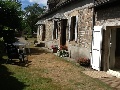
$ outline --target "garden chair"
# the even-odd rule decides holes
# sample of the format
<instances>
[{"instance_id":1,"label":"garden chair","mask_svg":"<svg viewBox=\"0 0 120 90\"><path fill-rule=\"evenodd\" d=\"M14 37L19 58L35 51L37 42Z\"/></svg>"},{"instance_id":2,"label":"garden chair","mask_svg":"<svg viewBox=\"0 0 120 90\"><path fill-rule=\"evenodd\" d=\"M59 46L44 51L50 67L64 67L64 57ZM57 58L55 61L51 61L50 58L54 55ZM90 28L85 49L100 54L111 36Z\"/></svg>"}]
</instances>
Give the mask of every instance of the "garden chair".
<instances>
[{"instance_id":1,"label":"garden chair","mask_svg":"<svg viewBox=\"0 0 120 90\"><path fill-rule=\"evenodd\" d=\"M6 50L8 57L7 63L8 61L12 61L14 59L19 59L21 61L19 62L24 62L25 54L25 50L24 52L25 49L24 48L21 50L17 47L12 44L7 44L6 46Z\"/></svg>"}]
</instances>

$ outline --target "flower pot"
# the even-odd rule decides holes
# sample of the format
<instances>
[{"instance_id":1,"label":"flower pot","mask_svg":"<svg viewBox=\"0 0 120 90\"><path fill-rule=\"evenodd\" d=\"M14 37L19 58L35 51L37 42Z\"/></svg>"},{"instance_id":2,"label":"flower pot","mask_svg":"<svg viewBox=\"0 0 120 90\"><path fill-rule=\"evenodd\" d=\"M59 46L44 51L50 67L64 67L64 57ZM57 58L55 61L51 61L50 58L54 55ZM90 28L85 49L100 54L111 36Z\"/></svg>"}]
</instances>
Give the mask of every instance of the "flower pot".
<instances>
[{"instance_id":1,"label":"flower pot","mask_svg":"<svg viewBox=\"0 0 120 90\"><path fill-rule=\"evenodd\" d=\"M53 53L57 53L57 48L53 48Z\"/></svg>"}]
</instances>

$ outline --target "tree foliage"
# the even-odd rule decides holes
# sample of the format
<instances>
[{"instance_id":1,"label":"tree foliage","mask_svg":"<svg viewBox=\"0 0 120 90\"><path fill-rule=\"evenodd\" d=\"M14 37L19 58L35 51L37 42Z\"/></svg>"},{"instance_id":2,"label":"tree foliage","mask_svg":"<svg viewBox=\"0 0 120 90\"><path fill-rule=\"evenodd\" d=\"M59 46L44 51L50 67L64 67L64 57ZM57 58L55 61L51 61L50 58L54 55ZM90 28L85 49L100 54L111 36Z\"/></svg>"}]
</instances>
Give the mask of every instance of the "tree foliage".
<instances>
[{"instance_id":1,"label":"tree foliage","mask_svg":"<svg viewBox=\"0 0 120 90\"><path fill-rule=\"evenodd\" d=\"M38 16L42 14L43 14L44 9L39 6L40 5L36 3L32 5L29 5L23 9L25 10L24 13L24 18L26 22L27 28L26 26L26 31L32 32L31 33L31 35L34 31L35 33L37 29L36 30L36 25L35 25L37 21ZM28 29L29 29L29 30L28 31Z\"/></svg>"},{"instance_id":2,"label":"tree foliage","mask_svg":"<svg viewBox=\"0 0 120 90\"><path fill-rule=\"evenodd\" d=\"M22 14L21 7L21 3L19 2L13 1L3 0L5 1L0 1L0 14L1 12L0 17L0 25L2 26L6 26L13 29L20 28L21 24L22 17L21 14Z\"/></svg>"}]
</instances>

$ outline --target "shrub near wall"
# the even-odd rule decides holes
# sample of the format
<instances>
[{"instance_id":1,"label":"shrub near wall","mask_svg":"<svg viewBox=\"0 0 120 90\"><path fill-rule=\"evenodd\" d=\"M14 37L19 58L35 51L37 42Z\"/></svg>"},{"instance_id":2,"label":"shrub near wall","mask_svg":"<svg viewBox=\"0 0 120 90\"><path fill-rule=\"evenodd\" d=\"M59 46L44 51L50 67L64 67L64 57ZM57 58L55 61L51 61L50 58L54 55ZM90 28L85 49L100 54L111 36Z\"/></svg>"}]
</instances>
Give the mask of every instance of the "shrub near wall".
<instances>
[{"instance_id":1,"label":"shrub near wall","mask_svg":"<svg viewBox=\"0 0 120 90\"><path fill-rule=\"evenodd\" d=\"M80 57L76 59L76 62L80 64L81 66L85 66L89 67L90 65L90 59L88 58Z\"/></svg>"}]
</instances>

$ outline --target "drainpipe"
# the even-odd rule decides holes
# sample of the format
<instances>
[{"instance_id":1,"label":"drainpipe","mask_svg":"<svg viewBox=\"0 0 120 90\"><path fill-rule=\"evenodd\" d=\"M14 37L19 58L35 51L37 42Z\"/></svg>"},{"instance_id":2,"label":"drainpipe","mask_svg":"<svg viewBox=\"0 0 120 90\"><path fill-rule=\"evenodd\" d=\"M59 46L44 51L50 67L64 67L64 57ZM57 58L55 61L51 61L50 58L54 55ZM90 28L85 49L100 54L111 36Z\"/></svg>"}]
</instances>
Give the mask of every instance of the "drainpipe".
<instances>
[{"instance_id":1,"label":"drainpipe","mask_svg":"<svg viewBox=\"0 0 120 90\"><path fill-rule=\"evenodd\" d=\"M92 19L93 23L93 28L94 30L95 20L95 0L93 0L93 21Z\"/></svg>"},{"instance_id":2,"label":"drainpipe","mask_svg":"<svg viewBox=\"0 0 120 90\"><path fill-rule=\"evenodd\" d=\"M93 14L92 18L93 16L92 21L92 34L91 47L91 52L90 50L91 57L92 59L92 46L93 34L95 22L95 7L94 9L95 3L94 5L95 1L96 0L93 0Z\"/></svg>"}]
</instances>

